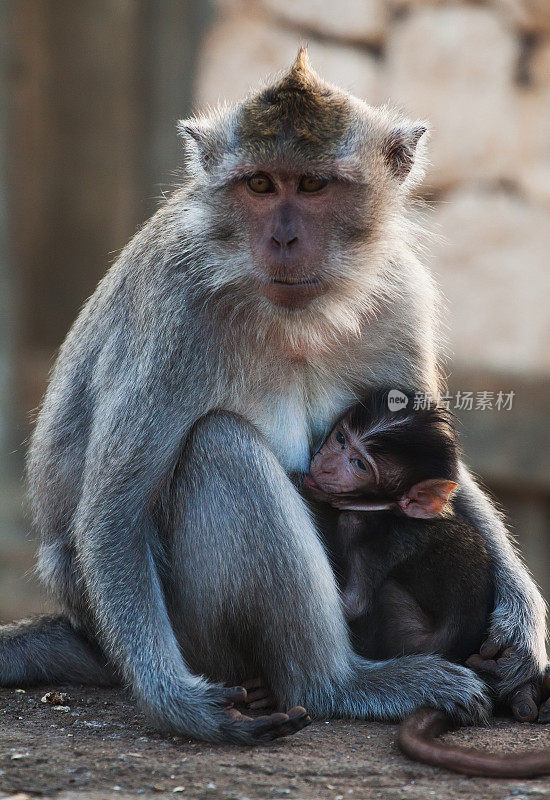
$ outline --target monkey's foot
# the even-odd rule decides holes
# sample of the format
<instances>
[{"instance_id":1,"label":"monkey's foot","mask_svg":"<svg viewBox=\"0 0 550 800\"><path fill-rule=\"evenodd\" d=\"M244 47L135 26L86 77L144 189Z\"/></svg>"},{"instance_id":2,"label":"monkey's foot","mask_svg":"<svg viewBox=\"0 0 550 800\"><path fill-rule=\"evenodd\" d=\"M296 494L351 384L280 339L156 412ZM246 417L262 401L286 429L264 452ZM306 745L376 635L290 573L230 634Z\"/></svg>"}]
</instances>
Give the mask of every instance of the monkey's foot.
<instances>
[{"instance_id":1,"label":"monkey's foot","mask_svg":"<svg viewBox=\"0 0 550 800\"><path fill-rule=\"evenodd\" d=\"M550 671L548 668L542 679L537 677L520 685L510 693L501 699L504 705L510 708L515 718L521 722L535 722L546 723L550 722ZM480 653L474 654L466 661L467 665L475 671L495 690L502 679L514 666L514 662L518 657L512 647L501 648L489 639L480 647Z\"/></svg>"},{"instance_id":2,"label":"monkey's foot","mask_svg":"<svg viewBox=\"0 0 550 800\"><path fill-rule=\"evenodd\" d=\"M292 708L286 713L278 712L268 715L256 717L246 716L233 707L229 707L225 711L229 721L223 727L230 737L253 742L262 743L293 734L307 726L311 723L311 718L303 707L297 706Z\"/></svg>"},{"instance_id":3,"label":"monkey's foot","mask_svg":"<svg viewBox=\"0 0 550 800\"><path fill-rule=\"evenodd\" d=\"M247 697L246 704L250 709L257 710L268 708L276 708L277 704L275 699L267 685L264 682L262 678L258 677L244 682L243 685L247 691Z\"/></svg>"}]
</instances>

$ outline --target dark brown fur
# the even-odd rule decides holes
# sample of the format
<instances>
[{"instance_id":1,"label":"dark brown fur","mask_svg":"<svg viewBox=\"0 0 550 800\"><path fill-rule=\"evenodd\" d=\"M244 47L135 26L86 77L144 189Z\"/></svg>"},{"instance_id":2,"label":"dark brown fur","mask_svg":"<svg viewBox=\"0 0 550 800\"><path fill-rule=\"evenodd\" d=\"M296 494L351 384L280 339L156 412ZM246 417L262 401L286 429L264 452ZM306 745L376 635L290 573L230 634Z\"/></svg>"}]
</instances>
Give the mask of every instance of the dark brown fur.
<instances>
[{"instance_id":1,"label":"dark brown fur","mask_svg":"<svg viewBox=\"0 0 550 800\"><path fill-rule=\"evenodd\" d=\"M309 66L305 50L301 49L292 68L281 80L245 102L240 111L236 132L240 147L245 145L247 152L260 159L277 157L277 152L283 148L283 155L288 158L289 149L294 151L298 156L313 159L328 156L343 141L351 119L351 108L349 96L324 83Z\"/></svg>"}]
</instances>

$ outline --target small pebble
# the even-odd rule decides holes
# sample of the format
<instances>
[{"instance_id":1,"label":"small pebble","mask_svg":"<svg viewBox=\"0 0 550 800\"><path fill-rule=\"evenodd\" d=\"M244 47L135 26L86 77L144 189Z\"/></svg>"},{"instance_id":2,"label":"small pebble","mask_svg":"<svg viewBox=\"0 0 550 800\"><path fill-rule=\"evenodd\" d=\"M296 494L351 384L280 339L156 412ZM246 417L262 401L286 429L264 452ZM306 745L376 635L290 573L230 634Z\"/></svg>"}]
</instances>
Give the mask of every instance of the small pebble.
<instances>
[{"instance_id":1,"label":"small pebble","mask_svg":"<svg viewBox=\"0 0 550 800\"><path fill-rule=\"evenodd\" d=\"M66 693L59 692L55 691L47 692L41 699L41 702L47 704L55 706L62 706L66 705L67 697L68 697Z\"/></svg>"}]
</instances>

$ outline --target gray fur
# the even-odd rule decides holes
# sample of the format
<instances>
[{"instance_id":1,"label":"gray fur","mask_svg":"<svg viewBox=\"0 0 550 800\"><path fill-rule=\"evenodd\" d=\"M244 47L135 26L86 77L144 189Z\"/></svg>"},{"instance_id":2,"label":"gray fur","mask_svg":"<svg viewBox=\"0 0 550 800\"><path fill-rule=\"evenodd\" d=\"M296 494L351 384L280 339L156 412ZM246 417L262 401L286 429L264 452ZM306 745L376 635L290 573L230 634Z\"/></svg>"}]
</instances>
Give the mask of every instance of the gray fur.
<instances>
[{"instance_id":1,"label":"gray fur","mask_svg":"<svg viewBox=\"0 0 550 800\"><path fill-rule=\"evenodd\" d=\"M74 665L75 628L94 639L158 727L213 741L247 738L237 727L229 729L222 709L228 700L219 681L241 679L240 669L256 666L268 676L281 703L303 702L313 713L386 719L400 717L422 703L445 708L462 720L481 718L487 709L480 682L471 672L432 656L409 657L381 664L361 661L351 650L332 574L305 506L286 474L307 469L310 455L345 408L367 387L388 386L436 390L437 372L433 341L435 296L431 279L410 249L405 192L420 173L416 167L398 184L386 166L382 144L396 123L396 115L351 99L356 121L341 159L368 171L370 220L361 239L336 239L324 266L335 288L298 313L272 307L255 289L255 266L248 255L238 212L229 206L219 182L222 171L217 158L214 177L208 171L212 160L188 157L186 182L134 237L88 301L62 347L31 444L27 466L34 522L42 535L39 572L69 622L58 623L67 635L51 637L52 649L60 649L65 670L43 672L49 678L81 681L87 654ZM460 496L466 513L482 516L484 532L497 564L498 603L492 625L502 641L510 637L526 654L514 680L537 674L543 664L544 609L533 583L513 552L496 513L472 482ZM24 666L47 643L51 622L30 631L24 651L12 631L1 639L0 684L37 675ZM238 112L225 111L230 130ZM210 414L215 408L240 415Z\"/></svg>"},{"instance_id":2,"label":"gray fur","mask_svg":"<svg viewBox=\"0 0 550 800\"><path fill-rule=\"evenodd\" d=\"M487 708L482 685L470 670L450 665L437 657L410 657L383 663L365 662L352 651L333 573L306 506L258 431L239 415L211 411L194 426L179 460L169 491L171 499L165 525L171 545L169 555L179 582L169 588L176 635L185 659L192 671L235 683L243 675L263 674L281 708L303 703L314 715L394 719L422 704L446 708L460 720L483 718ZM250 475L256 476L250 490L242 493Z\"/></svg>"},{"instance_id":3,"label":"gray fur","mask_svg":"<svg viewBox=\"0 0 550 800\"><path fill-rule=\"evenodd\" d=\"M109 686L117 683L116 673L96 643L83 631L77 629L65 615L47 615L0 627L0 673L2 677L2 685L11 686L66 682L69 676L71 682L99 686Z\"/></svg>"}]
</instances>

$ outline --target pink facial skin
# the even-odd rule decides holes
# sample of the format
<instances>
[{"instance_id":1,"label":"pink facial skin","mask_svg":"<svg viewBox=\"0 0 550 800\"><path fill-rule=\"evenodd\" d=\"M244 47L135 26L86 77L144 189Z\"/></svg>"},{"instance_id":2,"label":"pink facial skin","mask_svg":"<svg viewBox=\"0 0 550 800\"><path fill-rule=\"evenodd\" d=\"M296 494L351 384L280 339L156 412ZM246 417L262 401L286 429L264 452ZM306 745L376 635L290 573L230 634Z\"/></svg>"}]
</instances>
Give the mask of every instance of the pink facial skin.
<instances>
[{"instance_id":1,"label":"pink facial skin","mask_svg":"<svg viewBox=\"0 0 550 800\"><path fill-rule=\"evenodd\" d=\"M428 479L413 485L397 500L379 501L366 500L363 496L374 493L380 484L380 467L356 434L351 430L344 419L335 428L311 461L309 474L305 476L303 485L305 493L312 499L328 503L339 510L360 511L393 510L411 517L428 519L439 516L444 510L457 484L447 479Z\"/></svg>"}]
</instances>

